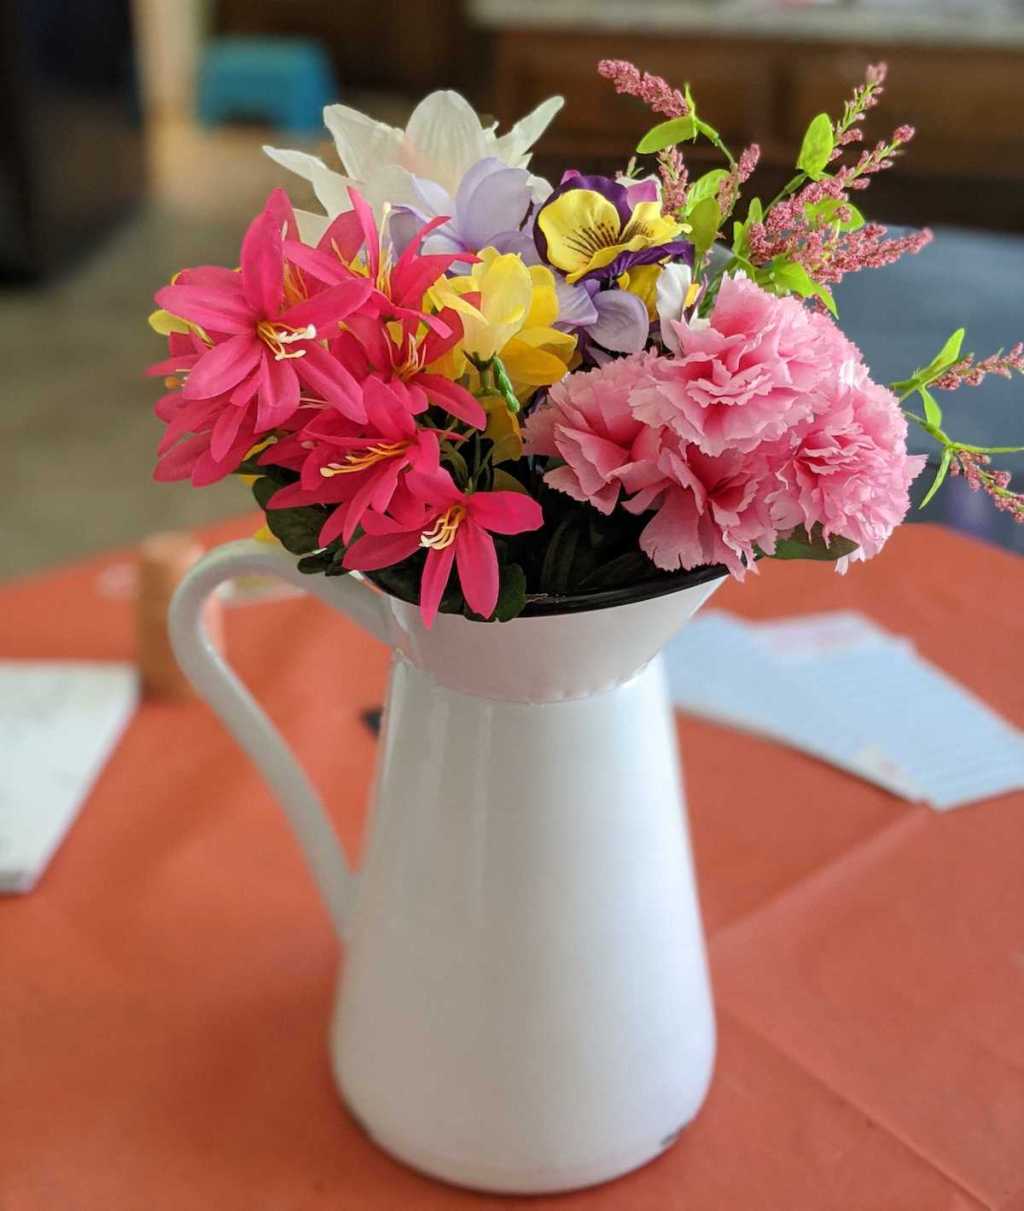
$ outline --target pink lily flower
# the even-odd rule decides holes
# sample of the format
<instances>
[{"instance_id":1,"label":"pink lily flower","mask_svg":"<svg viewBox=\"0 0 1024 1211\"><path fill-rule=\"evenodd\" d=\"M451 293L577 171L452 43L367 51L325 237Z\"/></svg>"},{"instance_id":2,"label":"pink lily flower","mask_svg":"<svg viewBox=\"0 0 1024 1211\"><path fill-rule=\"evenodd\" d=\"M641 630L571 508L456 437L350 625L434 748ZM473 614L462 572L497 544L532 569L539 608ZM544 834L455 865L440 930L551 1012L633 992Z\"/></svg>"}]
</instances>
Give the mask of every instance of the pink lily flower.
<instances>
[{"instance_id":1,"label":"pink lily flower","mask_svg":"<svg viewBox=\"0 0 1024 1211\"><path fill-rule=\"evenodd\" d=\"M311 276L331 287L353 273L352 265L362 251L365 258L365 270L373 290L372 305L384 320L394 319L417 326L423 322L444 335L444 324L437 317L423 313L422 300L426 292L457 259L463 264L478 259L463 252L427 255L419 252L423 240L436 228L448 221L442 215L424 224L410 241L397 261L393 262L389 249L384 246L371 209L357 190L349 188L348 192L352 208L333 219L314 250L292 238L287 241L286 250L289 260Z\"/></svg>"},{"instance_id":2,"label":"pink lily flower","mask_svg":"<svg viewBox=\"0 0 1024 1211\"><path fill-rule=\"evenodd\" d=\"M185 400L181 389L169 391L158 401L153 410L166 427L158 447L158 460L153 477L159 482L170 482L189 478L196 487L206 486L222 479L236 469L256 440L254 433L254 418L251 413L245 415L229 444L212 453L213 431L219 417L231 402L224 397L200 400ZM197 335L172 332L167 339L171 357L149 369L149 374L164 374L167 386L178 387L207 346Z\"/></svg>"},{"instance_id":3,"label":"pink lily flower","mask_svg":"<svg viewBox=\"0 0 1024 1211\"><path fill-rule=\"evenodd\" d=\"M410 413L419 414L431 404L436 404L460 421L483 430L487 421L486 413L476 397L464 387L450 379L427 369L461 340L463 333L461 318L451 309L445 309L432 318L440 320L447 331L443 333L434 328L418 329L402 326L400 335L393 332L379 319L365 314L353 315L345 324L346 329L331 345L332 351L346 363L361 381L372 376L385 379L401 399Z\"/></svg>"},{"instance_id":4,"label":"pink lily flower","mask_svg":"<svg viewBox=\"0 0 1024 1211\"><path fill-rule=\"evenodd\" d=\"M439 467L439 437L447 434L419 426L389 384L370 377L364 385L368 423L359 426L331 411L323 411L293 436L283 439L265 452L260 461L301 470L300 481L279 490L269 501L268 508L283 508L314 504L337 505L321 529L318 540L323 548L340 536L348 544L369 509L381 514L388 510L405 471L437 474Z\"/></svg>"},{"instance_id":5,"label":"pink lily flower","mask_svg":"<svg viewBox=\"0 0 1024 1211\"><path fill-rule=\"evenodd\" d=\"M541 506L530 497L514 491L462 492L444 470L432 475L410 472L404 480L409 494L395 499L389 516L367 511L362 521L364 533L346 552L343 565L349 570L372 571L401 562L423 547L427 550L420 588L420 609L425 626L431 627L454 565L467 603L475 613L489 619L496 607L499 589L499 573L497 555L492 534L515 534L540 528L544 521Z\"/></svg>"},{"instance_id":6,"label":"pink lily flower","mask_svg":"<svg viewBox=\"0 0 1024 1211\"><path fill-rule=\"evenodd\" d=\"M353 419L365 420L361 388L351 374L332 356L322 342L336 333L338 324L366 304L370 291L369 283L353 275L327 289L311 290L303 275L285 263L285 233L295 229L291 206L282 190L273 191L262 213L251 223L242 244L240 273L213 266L190 272L184 281L162 288L155 297L158 304L172 314L201 326L210 343L189 369L182 395L190 401L223 397L228 405L216 417L210 448L216 458L234 444L248 411L255 402L255 433L266 432L284 424L300 406L300 384Z\"/></svg>"}]
</instances>

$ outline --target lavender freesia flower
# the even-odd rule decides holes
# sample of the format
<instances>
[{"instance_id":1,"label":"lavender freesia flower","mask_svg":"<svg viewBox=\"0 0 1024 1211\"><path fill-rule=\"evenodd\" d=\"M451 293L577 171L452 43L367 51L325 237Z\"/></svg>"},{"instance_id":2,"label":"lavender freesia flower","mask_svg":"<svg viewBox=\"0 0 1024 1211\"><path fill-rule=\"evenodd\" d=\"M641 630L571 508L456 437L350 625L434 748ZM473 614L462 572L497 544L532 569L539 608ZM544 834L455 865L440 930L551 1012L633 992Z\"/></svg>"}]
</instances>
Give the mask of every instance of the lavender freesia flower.
<instances>
[{"instance_id":1,"label":"lavender freesia flower","mask_svg":"<svg viewBox=\"0 0 1024 1211\"><path fill-rule=\"evenodd\" d=\"M509 167L496 157L479 160L464 175L453 198L441 184L424 178L413 177L412 182L419 206L398 206L391 213L390 232L396 251L400 254L425 221L440 216L447 216L449 221L429 234L422 248L426 253L475 252L487 246L501 247L502 237L514 237L529 217L536 198L536 191L543 193L547 186L524 169Z\"/></svg>"}]
</instances>

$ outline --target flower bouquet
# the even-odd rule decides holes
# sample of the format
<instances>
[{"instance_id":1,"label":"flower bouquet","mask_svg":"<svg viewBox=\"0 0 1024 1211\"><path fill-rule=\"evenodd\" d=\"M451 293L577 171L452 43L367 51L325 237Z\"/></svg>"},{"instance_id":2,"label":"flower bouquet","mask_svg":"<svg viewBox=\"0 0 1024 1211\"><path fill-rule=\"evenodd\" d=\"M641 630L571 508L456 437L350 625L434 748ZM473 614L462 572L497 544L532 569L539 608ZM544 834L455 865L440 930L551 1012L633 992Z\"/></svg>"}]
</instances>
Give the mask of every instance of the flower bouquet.
<instances>
[{"instance_id":1,"label":"flower bouquet","mask_svg":"<svg viewBox=\"0 0 1024 1211\"><path fill-rule=\"evenodd\" d=\"M979 360L963 353L961 328L927 364L897 383L879 385L838 324L831 287L851 271L884 265L929 243L929 230L892 238L852 201L903 152L914 131L905 125L870 149L859 150L862 120L883 91L884 66L871 67L836 119L821 113L808 125L791 179L772 201L740 198L759 161L757 145L735 155L697 109L693 95L618 60L597 68L613 87L646 103L659 120L615 179L569 170L555 188L528 171L529 149L563 104L553 98L499 137L455 92L437 92L419 104L403 132L339 105L324 111L348 177L303 152L266 148L271 158L310 181L325 214L296 213L280 188L247 228L237 269L208 266L183 270L157 294L151 325L168 339L168 357L150 369L170 388L155 408L165 426L155 478L207 485L234 472L249 477L271 534L296 556L302 572L334 576L359 570L392 595L418 604L427 627L439 611L485 620L596 604L610 593L647 596L727 572L740 579L763 558L833 560L838 570L877 554L909 508L908 489L927 461L906 451L908 420L937 442L938 468L926 501L951 472L1024 521L1024 499L988 461L1002 452L948 436L936 393L1024 369L1022 346ZM711 142L724 163L691 181L684 149L697 139Z\"/></svg>"}]
</instances>

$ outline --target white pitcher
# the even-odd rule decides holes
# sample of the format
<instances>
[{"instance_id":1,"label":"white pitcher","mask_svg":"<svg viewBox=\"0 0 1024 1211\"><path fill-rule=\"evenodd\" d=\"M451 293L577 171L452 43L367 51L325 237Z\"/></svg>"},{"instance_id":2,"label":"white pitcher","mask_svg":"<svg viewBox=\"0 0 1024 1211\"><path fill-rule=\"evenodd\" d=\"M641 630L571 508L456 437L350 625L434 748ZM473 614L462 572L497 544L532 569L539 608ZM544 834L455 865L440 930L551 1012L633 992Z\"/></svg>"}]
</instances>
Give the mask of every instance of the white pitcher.
<instances>
[{"instance_id":1,"label":"white pitcher","mask_svg":"<svg viewBox=\"0 0 1024 1211\"><path fill-rule=\"evenodd\" d=\"M353 577L304 576L286 552L252 541L214 549L187 575L170 608L171 637L182 668L269 781L289 817L347 951L329 1042L336 1084L350 1111L382 1148L422 1172L477 1189L522 1194L562 1191L608 1180L652 1159L671 1144L703 1103L714 1061L714 1018L681 789L676 736L659 651L721 582L713 580L629 604L487 624L441 614L428 632L416 608ZM357 877L349 869L319 799L278 733L207 639L201 622L204 602L220 583L239 575L269 572L312 592L394 649L366 859Z\"/></svg>"}]
</instances>

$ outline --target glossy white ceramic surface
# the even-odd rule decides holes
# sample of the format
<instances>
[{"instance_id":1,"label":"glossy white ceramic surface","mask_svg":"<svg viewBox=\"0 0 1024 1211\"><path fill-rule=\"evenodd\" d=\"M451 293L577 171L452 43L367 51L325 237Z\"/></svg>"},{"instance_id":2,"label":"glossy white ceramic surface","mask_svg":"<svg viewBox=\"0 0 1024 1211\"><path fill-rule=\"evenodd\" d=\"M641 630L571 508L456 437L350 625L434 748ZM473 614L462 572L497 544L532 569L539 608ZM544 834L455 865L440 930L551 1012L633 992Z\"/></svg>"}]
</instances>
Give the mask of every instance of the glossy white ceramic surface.
<instances>
[{"instance_id":1,"label":"glossy white ceramic surface","mask_svg":"<svg viewBox=\"0 0 1024 1211\"><path fill-rule=\"evenodd\" d=\"M640 1165L662 1151L698 1110L709 1083L714 1053L714 1021L680 785L675 728L657 652L719 582L612 609L487 625L443 615L425 632L415 609L350 578L303 577L288 554L259 543L238 543L212 552L188 575L171 606L170 633L183 668L271 782L291 820L348 951L330 1035L333 1066L342 1097L383 1148L425 1172L460 1184L501 1192L553 1192L600 1182ZM201 632L202 603L223 579L254 571L275 573L316 593L395 649L380 748L369 844L358 891L315 793L266 719Z\"/></svg>"}]
</instances>

